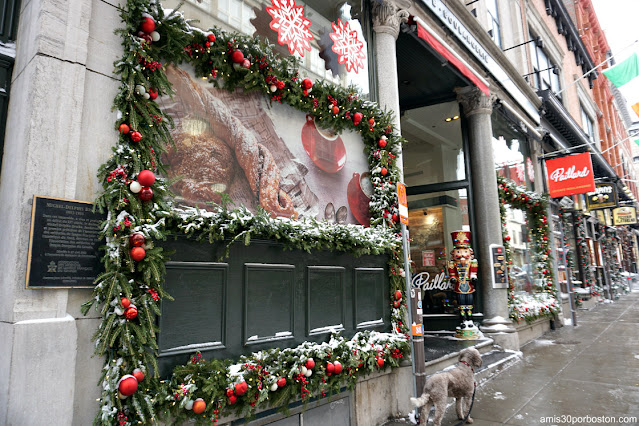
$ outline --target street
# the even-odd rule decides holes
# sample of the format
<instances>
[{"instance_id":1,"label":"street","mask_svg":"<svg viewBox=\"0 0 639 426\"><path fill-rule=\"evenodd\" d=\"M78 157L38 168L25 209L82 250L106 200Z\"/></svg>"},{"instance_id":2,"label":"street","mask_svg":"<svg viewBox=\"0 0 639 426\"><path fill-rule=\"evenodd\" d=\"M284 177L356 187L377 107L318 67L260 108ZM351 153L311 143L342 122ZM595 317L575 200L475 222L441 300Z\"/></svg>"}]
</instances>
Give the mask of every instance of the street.
<instances>
[{"instance_id":1,"label":"street","mask_svg":"<svg viewBox=\"0 0 639 426\"><path fill-rule=\"evenodd\" d=\"M614 424L639 424L639 330L639 289L612 303L600 304L589 311L578 311L578 327L567 326L548 333L522 348L523 359L505 371L481 384L478 388L471 416L477 426L503 424L511 425ZM457 423L454 407L450 405L442 424L449 425Z\"/></svg>"}]
</instances>

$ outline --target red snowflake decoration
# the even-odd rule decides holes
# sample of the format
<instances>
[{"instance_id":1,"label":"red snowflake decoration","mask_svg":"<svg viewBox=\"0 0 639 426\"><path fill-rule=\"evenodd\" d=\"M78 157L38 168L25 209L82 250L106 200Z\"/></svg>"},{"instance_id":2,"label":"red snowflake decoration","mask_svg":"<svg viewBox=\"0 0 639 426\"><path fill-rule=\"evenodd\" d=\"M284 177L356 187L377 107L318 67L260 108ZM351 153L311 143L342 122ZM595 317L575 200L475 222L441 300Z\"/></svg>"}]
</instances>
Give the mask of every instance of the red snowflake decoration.
<instances>
[{"instance_id":1,"label":"red snowflake decoration","mask_svg":"<svg viewBox=\"0 0 639 426\"><path fill-rule=\"evenodd\" d=\"M287 45L290 54L297 52L303 57L306 50L311 51L310 40L315 39L309 29L311 22L304 15L304 6L297 6L294 0L271 0L272 6L265 9L273 19L269 25L270 28L278 33L278 43L281 45Z\"/></svg>"},{"instance_id":2,"label":"red snowflake decoration","mask_svg":"<svg viewBox=\"0 0 639 426\"><path fill-rule=\"evenodd\" d=\"M357 73L361 67L363 69L366 56L364 52L364 43L358 39L358 35L356 30L351 29L349 21L343 23L339 18L336 23L331 23L333 32L329 34L334 43L331 50L338 55L338 62L345 65L348 73L352 71Z\"/></svg>"}]
</instances>

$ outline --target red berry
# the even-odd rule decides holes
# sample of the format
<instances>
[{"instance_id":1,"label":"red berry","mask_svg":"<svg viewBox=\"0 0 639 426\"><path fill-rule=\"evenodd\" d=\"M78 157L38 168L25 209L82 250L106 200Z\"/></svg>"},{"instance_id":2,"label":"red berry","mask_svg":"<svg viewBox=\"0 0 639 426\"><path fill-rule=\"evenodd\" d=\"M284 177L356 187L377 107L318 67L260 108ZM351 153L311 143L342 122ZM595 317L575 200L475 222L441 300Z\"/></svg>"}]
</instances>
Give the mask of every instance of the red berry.
<instances>
[{"instance_id":1,"label":"red berry","mask_svg":"<svg viewBox=\"0 0 639 426\"><path fill-rule=\"evenodd\" d=\"M242 63L243 59L244 61L244 56L242 52L238 50L234 50L231 55L231 59L233 63Z\"/></svg>"},{"instance_id":2,"label":"red berry","mask_svg":"<svg viewBox=\"0 0 639 426\"><path fill-rule=\"evenodd\" d=\"M155 21L150 17L145 17L142 22L140 26L140 29L144 32L148 34L149 34L155 30L156 24L155 26Z\"/></svg>"},{"instance_id":3,"label":"red berry","mask_svg":"<svg viewBox=\"0 0 639 426\"><path fill-rule=\"evenodd\" d=\"M286 384L287 383L286 378L281 378L277 380L277 385L279 388L283 388Z\"/></svg>"},{"instance_id":4,"label":"red berry","mask_svg":"<svg viewBox=\"0 0 639 426\"><path fill-rule=\"evenodd\" d=\"M215 34L211 33L212 34L208 34L207 38L209 42L213 43L214 42L216 41L216 37Z\"/></svg>"},{"instance_id":5,"label":"red berry","mask_svg":"<svg viewBox=\"0 0 639 426\"><path fill-rule=\"evenodd\" d=\"M380 148L384 148L387 144L387 140L383 139L379 139L378 144L378 145Z\"/></svg>"},{"instance_id":6,"label":"red berry","mask_svg":"<svg viewBox=\"0 0 639 426\"><path fill-rule=\"evenodd\" d=\"M383 176L387 175L388 171L385 167L383 167L380 172L382 176Z\"/></svg>"},{"instance_id":7,"label":"red berry","mask_svg":"<svg viewBox=\"0 0 639 426\"><path fill-rule=\"evenodd\" d=\"M278 80L276 83L276 85L277 89L281 89L280 90L284 88L285 86L285 85L284 81Z\"/></svg>"},{"instance_id":8,"label":"red berry","mask_svg":"<svg viewBox=\"0 0 639 426\"><path fill-rule=\"evenodd\" d=\"M124 123L119 126L119 130L121 134L128 134L130 130L130 127L126 124Z\"/></svg>"},{"instance_id":9,"label":"red berry","mask_svg":"<svg viewBox=\"0 0 639 426\"><path fill-rule=\"evenodd\" d=\"M138 175L137 181L144 187L149 187L153 185L156 179L156 178L153 172L149 170L142 170Z\"/></svg>"},{"instance_id":10,"label":"red berry","mask_svg":"<svg viewBox=\"0 0 639 426\"><path fill-rule=\"evenodd\" d=\"M342 372L343 368L340 362L339 361L335 361L334 364L334 374L339 374Z\"/></svg>"},{"instance_id":11,"label":"red berry","mask_svg":"<svg viewBox=\"0 0 639 426\"><path fill-rule=\"evenodd\" d=\"M131 256L131 258L135 261L140 261L144 259L145 257L145 249L141 247L133 247L130 252Z\"/></svg>"}]
</instances>

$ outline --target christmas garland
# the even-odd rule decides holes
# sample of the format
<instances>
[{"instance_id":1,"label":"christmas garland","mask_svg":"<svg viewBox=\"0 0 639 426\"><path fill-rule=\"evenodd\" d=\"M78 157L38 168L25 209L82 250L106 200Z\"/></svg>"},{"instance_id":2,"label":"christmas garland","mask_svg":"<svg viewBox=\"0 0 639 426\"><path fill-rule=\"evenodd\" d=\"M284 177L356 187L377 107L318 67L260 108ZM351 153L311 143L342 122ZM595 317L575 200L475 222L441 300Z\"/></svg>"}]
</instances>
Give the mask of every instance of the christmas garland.
<instances>
[{"instance_id":1,"label":"christmas garland","mask_svg":"<svg viewBox=\"0 0 639 426\"><path fill-rule=\"evenodd\" d=\"M617 249L621 241L621 237L617 234L621 231L608 228L602 225L598 225L602 236L600 241L604 263L606 266L608 273L610 288L610 297L614 299L618 299L622 291L624 291L622 270L617 253Z\"/></svg>"},{"instance_id":2,"label":"christmas garland","mask_svg":"<svg viewBox=\"0 0 639 426\"><path fill-rule=\"evenodd\" d=\"M525 320L529 322L544 317L554 316L559 310L557 292L554 282L553 267L550 244L550 226L546 214L548 206L547 197L533 192L527 191L505 178L498 176L498 184L503 238L506 254L506 259L509 270L509 292L508 301L510 317L518 322ZM510 242L511 237L507 234L506 217L506 204L516 209L520 209L528 213L532 238L532 257L531 262L535 267L533 274L541 279L541 284L534 295L519 295L515 293L514 281L510 272L513 264Z\"/></svg>"},{"instance_id":3,"label":"christmas garland","mask_svg":"<svg viewBox=\"0 0 639 426\"><path fill-rule=\"evenodd\" d=\"M114 101L119 139L110 159L99 168L98 177L104 191L96 198L96 207L108 213L101 234L105 240L104 273L97 277L93 298L83 305L84 315L93 306L100 310L102 321L94 336L97 355L106 357L101 382L102 396L94 424L124 425L155 422L160 414L215 421L222 415L254 413L258 406L283 405L311 394L318 397L355 384L358 376L387 365L396 366L408 348L403 297L402 261L395 182L399 179L396 156L404 139L394 133L392 114L361 98L354 88L344 88L302 77L294 57L280 58L266 42L214 28L206 32L192 27L179 11L165 12L158 3L147 0L128 0L120 14L125 27L116 31L122 38L123 57L113 65L122 82ZM161 299L172 300L163 288L167 256L156 242L171 234L183 234L198 240L241 240L247 245L253 237L275 239L287 247L308 250L327 249L357 254L389 254L393 333L359 333L349 341L335 335L327 345L305 344L295 349L270 350L245 357L237 363L230 360L201 360L197 354L188 365L176 367L172 379L162 382L158 376L156 332ZM198 77L206 78L218 88L260 92L274 102L286 103L315 117L323 126L339 131L349 129L360 132L368 158L374 190L370 200L371 230L356 226L330 225L312 220L298 221L271 218L264 210L253 214L242 208L232 211L222 207L209 211L172 207L167 180L155 175L166 171L160 157L173 142L170 133L172 121L153 101L160 95L173 94L164 71L167 64L191 63ZM311 356L319 363L310 367Z\"/></svg>"}]
</instances>

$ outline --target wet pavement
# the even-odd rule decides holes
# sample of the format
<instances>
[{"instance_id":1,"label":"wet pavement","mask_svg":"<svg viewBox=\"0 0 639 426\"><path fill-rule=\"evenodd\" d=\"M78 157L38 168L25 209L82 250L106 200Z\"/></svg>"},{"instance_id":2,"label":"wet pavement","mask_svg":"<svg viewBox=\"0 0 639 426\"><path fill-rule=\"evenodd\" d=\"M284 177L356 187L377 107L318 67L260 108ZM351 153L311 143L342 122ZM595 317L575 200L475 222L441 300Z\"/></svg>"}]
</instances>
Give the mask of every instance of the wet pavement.
<instances>
[{"instance_id":1,"label":"wet pavement","mask_svg":"<svg viewBox=\"0 0 639 426\"><path fill-rule=\"evenodd\" d=\"M479 385L471 415L476 426L495 425L639 425L639 292L635 291L612 303L599 304L590 310L578 312L578 327L566 326L550 332L522 347L522 360ZM453 405L449 405L442 425L454 425L458 422ZM429 424L433 424L431 413Z\"/></svg>"}]
</instances>

